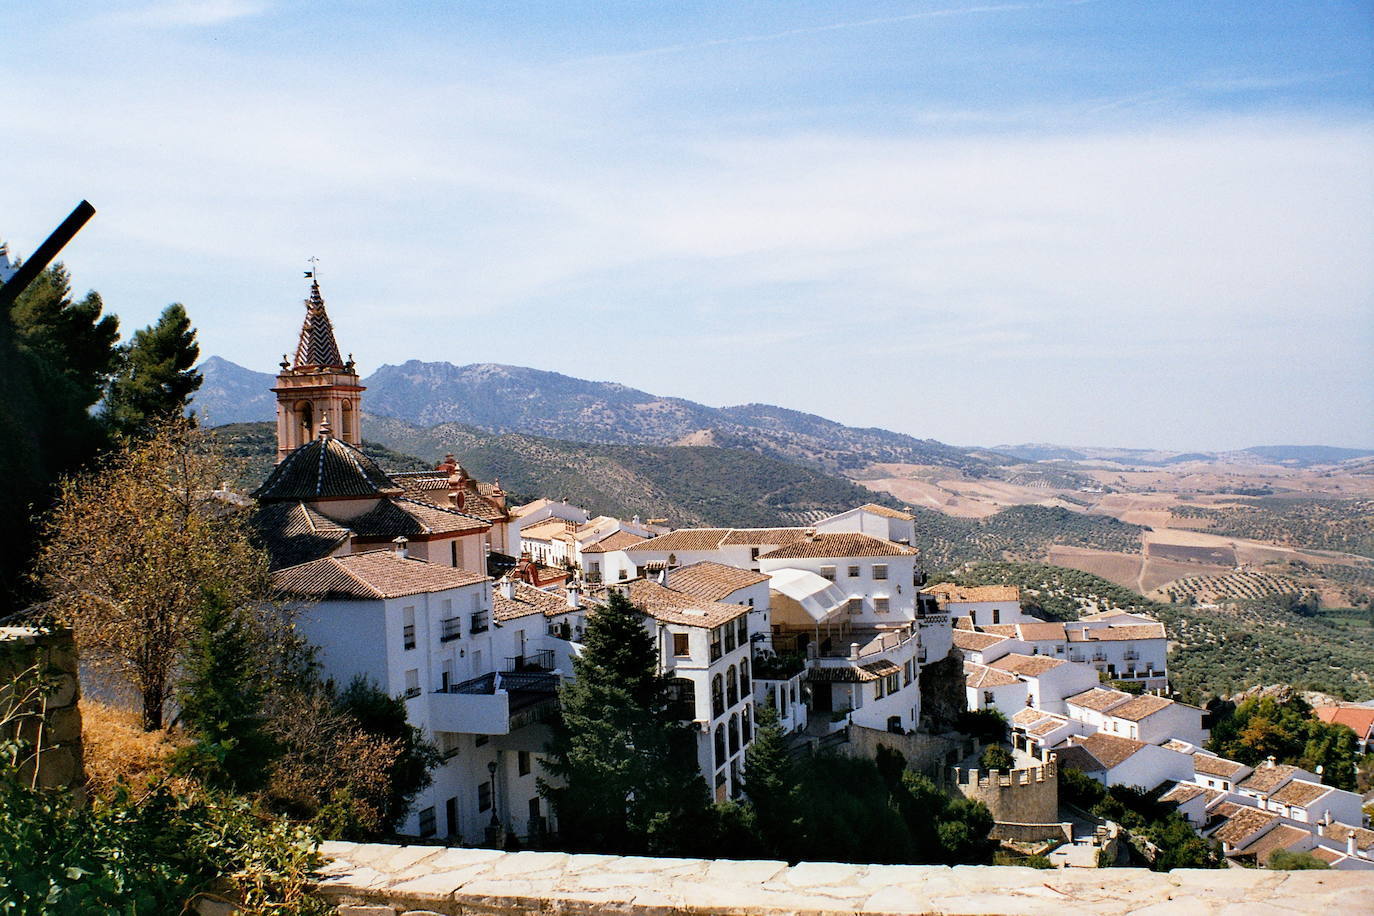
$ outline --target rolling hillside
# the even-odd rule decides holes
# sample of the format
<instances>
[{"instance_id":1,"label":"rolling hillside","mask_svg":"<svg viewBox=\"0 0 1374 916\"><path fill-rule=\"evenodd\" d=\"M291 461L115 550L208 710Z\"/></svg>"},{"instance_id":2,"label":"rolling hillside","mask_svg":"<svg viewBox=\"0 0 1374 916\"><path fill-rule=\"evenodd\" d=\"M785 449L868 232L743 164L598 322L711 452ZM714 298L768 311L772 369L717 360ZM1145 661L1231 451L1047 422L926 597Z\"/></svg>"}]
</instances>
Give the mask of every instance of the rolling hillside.
<instances>
[{"instance_id":1,"label":"rolling hillside","mask_svg":"<svg viewBox=\"0 0 1374 916\"><path fill-rule=\"evenodd\" d=\"M899 462L948 466L977 477L1003 458L880 429L851 427L814 415L758 403L718 409L682 399L655 395L614 383L589 381L535 369L492 364L457 366L448 363L411 361L399 366L383 366L365 380L367 412L426 427L442 423L457 423L498 433L516 433L581 443L660 446L695 444L745 450L834 473L862 468L874 462ZM272 377L213 357L200 366L206 380L193 405L213 423L267 420L273 416Z\"/></svg>"}]
</instances>

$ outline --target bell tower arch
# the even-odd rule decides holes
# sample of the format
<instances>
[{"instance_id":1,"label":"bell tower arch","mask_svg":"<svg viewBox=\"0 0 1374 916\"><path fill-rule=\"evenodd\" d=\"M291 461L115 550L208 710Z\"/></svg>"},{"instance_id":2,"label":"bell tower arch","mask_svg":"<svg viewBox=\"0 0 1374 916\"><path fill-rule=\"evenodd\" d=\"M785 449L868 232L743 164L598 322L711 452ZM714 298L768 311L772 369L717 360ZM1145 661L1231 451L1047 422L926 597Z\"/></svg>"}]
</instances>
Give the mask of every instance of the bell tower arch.
<instances>
[{"instance_id":1,"label":"bell tower arch","mask_svg":"<svg viewBox=\"0 0 1374 916\"><path fill-rule=\"evenodd\" d=\"M295 449L312 441L323 424L328 424L332 435L354 446L361 446L360 411L363 390L352 357L345 360L341 357L317 279L313 278L309 296L304 302L306 313L294 359L283 356L274 392L277 397L277 418L278 462Z\"/></svg>"}]
</instances>

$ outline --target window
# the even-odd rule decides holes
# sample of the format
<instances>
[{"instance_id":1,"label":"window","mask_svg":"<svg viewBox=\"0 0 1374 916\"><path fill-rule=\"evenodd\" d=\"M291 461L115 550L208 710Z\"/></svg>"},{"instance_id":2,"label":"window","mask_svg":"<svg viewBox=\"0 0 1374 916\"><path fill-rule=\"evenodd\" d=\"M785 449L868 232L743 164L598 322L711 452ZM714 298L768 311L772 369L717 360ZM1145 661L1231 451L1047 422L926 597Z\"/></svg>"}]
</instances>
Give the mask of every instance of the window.
<instances>
[{"instance_id":1,"label":"window","mask_svg":"<svg viewBox=\"0 0 1374 916\"><path fill-rule=\"evenodd\" d=\"M457 539L455 539L450 542L451 564L455 568L460 566L459 555L459 547Z\"/></svg>"},{"instance_id":2,"label":"window","mask_svg":"<svg viewBox=\"0 0 1374 916\"><path fill-rule=\"evenodd\" d=\"M421 837L431 837L436 835L437 831L436 812L432 806L422 809L419 813L418 817L419 825L419 833Z\"/></svg>"},{"instance_id":3,"label":"window","mask_svg":"<svg viewBox=\"0 0 1374 916\"><path fill-rule=\"evenodd\" d=\"M836 578L836 567L832 565L824 565L820 567L820 575L824 578L832 582L834 582Z\"/></svg>"},{"instance_id":4,"label":"window","mask_svg":"<svg viewBox=\"0 0 1374 916\"><path fill-rule=\"evenodd\" d=\"M471 621L469 629L470 633L475 634L481 633L487 631L489 627L489 618L488 613L484 611L480 611L471 615Z\"/></svg>"},{"instance_id":5,"label":"window","mask_svg":"<svg viewBox=\"0 0 1374 916\"><path fill-rule=\"evenodd\" d=\"M863 607L863 599L858 597L848 598L847 605L847 610L850 615L858 615L862 613Z\"/></svg>"},{"instance_id":6,"label":"window","mask_svg":"<svg viewBox=\"0 0 1374 916\"><path fill-rule=\"evenodd\" d=\"M733 651L736 647L736 629L728 624L722 627L724 631L724 648L727 653Z\"/></svg>"},{"instance_id":7,"label":"window","mask_svg":"<svg viewBox=\"0 0 1374 916\"><path fill-rule=\"evenodd\" d=\"M412 650L416 648L416 628L415 607L405 607L403 610L403 646L405 650Z\"/></svg>"},{"instance_id":8,"label":"window","mask_svg":"<svg viewBox=\"0 0 1374 916\"><path fill-rule=\"evenodd\" d=\"M887 676L887 690L890 695L897 692L899 688L899 674L895 672Z\"/></svg>"},{"instance_id":9,"label":"window","mask_svg":"<svg viewBox=\"0 0 1374 916\"><path fill-rule=\"evenodd\" d=\"M880 699L884 696L884 682L882 678L879 678L875 685L875 698Z\"/></svg>"},{"instance_id":10,"label":"window","mask_svg":"<svg viewBox=\"0 0 1374 916\"><path fill-rule=\"evenodd\" d=\"M745 747L752 741L752 727L751 723L753 706L746 706L741 718L741 737L742 743Z\"/></svg>"},{"instance_id":11,"label":"window","mask_svg":"<svg viewBox=\"0 0 1374 916\"><path fill-rule=\"evenodd\" d=\"M874 604L875 612L880 613L888 613L890 608L890 599L887 597L875 597Z\"/></svg>"},{"instance_id":12,"label":"window","mask_svg":"<svg viewBox=\"0 0 1374 916\"><path fill-rule=\"evenodd\" d=\"M710 631L711 640L710 647L710 661L714 662L722 657L721 642L722 637L721 628L717 627Z\"/></svg>"},{"instance_id":13,"label":"window","mask_svg":"<svg viewBox=\"0 0 1374 916\"><path fill-rule=\"evenodd\" d=\"M856 565L849 565L847 568L848 577L852 578L856 578L860 576L860 566Z\"/></svg>"},{"instance_id":14,"label":"window","mask_svg":"<svg viewBox=\"0 0 1374 916\"><path fill-rule=\"evenodd\" d=\"M440 642L448 642L460 638L462 634L461 627L461 617L453 616L441 620Z\"/></svg>"},{"instance_id":15,"label":"window","mask_svg":"<svg viewBox=\"0 0 1374 916\"><path fill-rule=\"evenodd\" d=\"M723 680L720 675L716 675L712 681L712 715L714 719L724 715L725 707L723 687Z\"/></svg>"},{"instance_id":16,"label":"window","mask_svg":"<svg viewBox=\"0 0 1374 916\"><path fill-rule=\"evenodd\" d=\"M750 662L747 657L739 663L740 681L740 689L742 697L748 697L750 692Z\"/></svg>"},{"instance_id":17,"label":"window","mask_svg":"<svg viewBox=\"0 0 1374 916\"><path fill-rule=\"evenodd\" d=\"M726 703L727 707L734 706L738 701L738 685L736 672L733 666L727 670L726 685Z\"/></svg>"},{"instance_id":18,"label":"window","mask_svg":"<svg viewBox=\"0 0 1374 916\"><path fill-rule=\"evenodd\" d=\"M410 669L405 672L405 689L404 694L407 699L419 696L421 692L419 684L419 674L418 669Z\"/></svg>"},{"instance_id":19,"label":"window","mask_svg":"<svg viewBox=\"0 0 1374 916\"><path fill-rule=\"evenodd\" d=\"M526 776L530 774L531 770L531 754L527 751L518 751L517 756L517 771L519 776Z\"/></svg>"},{"instance_id":20,"label":"window","mask_svg":"<svg viewBox=\"0 0 1374 916\"><path fill-rule=\"evenodd\" d=\"M629 577L629 573L627 569L621 568L619 572L619 581L626 581Z\"/></svg>"},{"instance_id":21,"label":"window","mask_svg":"<svg viewBox=\"0 0 1374 916\"><path fill-rule=\"evenodd\" d=\"M482 812L491 810L493 802L493 786L491 781L484 781L478 785L478 810Z\"/></svg>"},{"instance_id":22,"label":"window","mask_svg":"<svg viewBox=\"0 0 1374 916\"><path fill-rule=\"evenodd\" d=\"M459 753L460 745L460 734L453 732L441 732L437 732L438 745L442 755L445 760L449 759L455 756Z\"/></svg>"},{"instance_id":23,"label":"window","mask_svg":"<svg viewBox=\"0 0 1374 916\"><path fill-rule=\"evenodd\" d=\"M685 657L690 655L689 642L689 635L684 633L673 633L673 654L677 657Z\"/></svg>"},{"instance_id":24,"label":"window","mask_svg":"<svg viewBox=\"0 0 1374 916\"><path fill-rule=\"evenodd\" d=\"M983 693L983 702L985 706L991 706L995 704L993 691L989 690L985 690Z\"/></svg>"},{"instance_id":25,"label":"window","mask_svg":"<svg viewBox=\"0 0 1374 916\"><path fill-rule=\"evenodd\" d=\"M739 728L737 715L732 715L730 718L728 735L729 743L729 752L731 757L739 751Z\"/></svg>"},{"instance_id":26,"label":"window","mask_svg":"<svg viewBox=\"0 0 1374 916\"><path fill-rule=\"evenodd\" d=\"M1055 648L1056 654L1061 655L1064 653L1064 647L1061 645L1057 645Z\"/></svg>"},{"instance_id":27,"label":"window","mask_svg":"<svg viewBox=\"0 0 1374 916\"><path fill-rule=\"evenodd\" d=\"M751 563L757 560L760 553L760 548L756 547L750 547L749 550L749 559Z\"/></svg>"},{"instance_id":28,"label":"window","mask_svg":"<svg viewBox=\"0 0 1374 916\"><path fill-rule=\"evenodd\" d=\"M718 725L714 734L714 761L717 768L723 766L726 758L726 748L724 730L724 725Z\"/></svg>"},{"instance_id":29,"label":"window","mask_svg":"<svg viewBox=\"0 0 1374 916\"><path fill-rule=\"evenodd\" d=\"M872 568L873 572L873 578L876 580L886 580L888 577L888 566L885 564L874 564Z\"/></svg>"},{"instance_id":30,"label":"window","mask_svg":"<svg viewBox=\"0 0 1374 916\"><path fill-rule=\"evenodd\" d=\"M1000 623L1001 612L999 608L992 608L992 621L995 626Z\"/></svg>"},{"instance_id":31,"label":"window","mask_svg":"<svg viewBox=\"0 0 1374 916\"><path fill-rule=\"evenodd\" d=\"M456 797L451 797L446 800L445 804L447 831L449 836L456 836L460 832L459 827L457 805L458 801Z\"/></svg>"},{"instance_id":32,"label":"window","mask_svg":"<svg viewBox=\"0 0 1374 916\"><path fill-rule=\"evenodd\" d=\"M748 642L748 632L747 615L743 615L736 620L737 641L740 646L745 646Z\"/></svg>"}]
</instances>

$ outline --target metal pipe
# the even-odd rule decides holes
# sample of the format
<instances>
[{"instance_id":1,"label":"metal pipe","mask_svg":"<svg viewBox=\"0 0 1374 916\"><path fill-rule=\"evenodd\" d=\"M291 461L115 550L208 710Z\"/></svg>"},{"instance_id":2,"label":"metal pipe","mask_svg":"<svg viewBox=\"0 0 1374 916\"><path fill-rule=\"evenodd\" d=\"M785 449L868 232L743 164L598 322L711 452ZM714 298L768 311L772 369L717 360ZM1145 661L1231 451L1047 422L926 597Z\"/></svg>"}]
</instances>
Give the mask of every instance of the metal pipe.
<instances>
[{"instance_id":1,"label":"metal pipe","mask_svg":"<svg viewBox=\"0 0 1374 916\"><path fill-rule=\"evenodd\" d=\"M0 285L0 313L7 313L21 294L42 272L56 256L96 212L93 206L83 199L55 231L23 262L18 270L7 283Z\"/></svg>"}]
</instances>

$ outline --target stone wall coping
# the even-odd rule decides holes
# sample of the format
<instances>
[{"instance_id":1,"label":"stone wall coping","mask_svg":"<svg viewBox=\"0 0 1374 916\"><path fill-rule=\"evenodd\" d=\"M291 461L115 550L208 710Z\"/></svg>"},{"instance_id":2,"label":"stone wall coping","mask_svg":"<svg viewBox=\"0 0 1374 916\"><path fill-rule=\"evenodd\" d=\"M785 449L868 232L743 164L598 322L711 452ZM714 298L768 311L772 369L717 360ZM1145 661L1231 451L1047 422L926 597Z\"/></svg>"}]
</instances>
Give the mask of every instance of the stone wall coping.
<instances>
[{"instance_id":1,"label":"stone wall coping","mask_svg":"<svg viewBox=\"0 0 1374 916\"><path fill-rule=\"evenodd\" d=\"M1317 913L1365 913L1374 899L1374 872L1341 871L1187 870L1159 873L1141 869L1079 869L1043 870L1020 867L865 865L817 862L743 861L617 856L328 842L320 850L327 860L319 887L344 916L459 916L463 914L598 914L604 916L685 916L689 914L742 914L746 916L831 916L835 914L1023 914L1055 916L1074 914Z\"/></svg>"}]
</instances>

